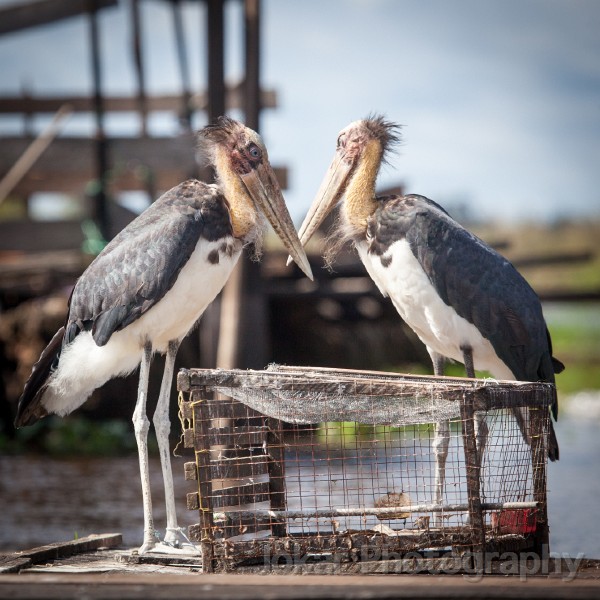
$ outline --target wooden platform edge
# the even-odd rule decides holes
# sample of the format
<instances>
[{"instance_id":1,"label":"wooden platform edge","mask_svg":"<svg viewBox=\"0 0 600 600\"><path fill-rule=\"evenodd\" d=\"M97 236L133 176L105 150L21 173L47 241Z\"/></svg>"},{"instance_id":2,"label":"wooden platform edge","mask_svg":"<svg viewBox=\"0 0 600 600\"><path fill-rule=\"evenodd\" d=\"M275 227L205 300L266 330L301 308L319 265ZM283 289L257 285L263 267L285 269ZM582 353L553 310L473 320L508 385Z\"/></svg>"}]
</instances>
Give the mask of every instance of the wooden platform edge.
<instances>
[{"instance_id":1,"label":"wooden platform edge","mask_svg":"<svg viewBox=\"0 0 600 600\"><path fill-rule=\"evenodd\" d=\"M0 557L0 573L7 573L16 572L29 566L40 563L69 557L74 555L102 549L115 548L122 545L122 533L106 533L104 534L92 534L83 538L64 542L60 542L25 550L19 551Z\"/></svg>"}]
</instances>

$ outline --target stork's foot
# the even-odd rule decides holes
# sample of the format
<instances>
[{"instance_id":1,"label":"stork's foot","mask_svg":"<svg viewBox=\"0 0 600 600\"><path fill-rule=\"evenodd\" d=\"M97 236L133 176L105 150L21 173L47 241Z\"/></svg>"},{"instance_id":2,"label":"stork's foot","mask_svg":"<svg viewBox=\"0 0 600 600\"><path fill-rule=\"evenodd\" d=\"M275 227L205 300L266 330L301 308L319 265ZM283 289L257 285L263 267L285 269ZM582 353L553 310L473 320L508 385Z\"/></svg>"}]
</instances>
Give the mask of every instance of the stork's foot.
<instances>
[{"instance_id":1,"label":"stork's foot","mask_svg":"<svg viewBox=\"0 0 600 600\"><path fill-rule=\"evenodd\" d=\"M176 554L201 554L201 550L199 545L195 545L188 537L182 528L167 528L164 541L157 540L147 552L155 553Z\"/></svg>"},{"instance_id":2,"label":"stork's foot","mask_svg":"<svg viewBox=\"0 0 600 600\"><path fill-rule=\"evenodd\" d=\"M168 528L164 540L161 541L158 532L154 531L152 536L145 534L143 545L137 550L138 554L158 554L201 555L201 550L199 545L195 545L187 536L182 528Z\"/></svg>"},{"instance_id":3,"label":"stork's foot","mask_svg":"<svg viewBox=\"0 0 600 600\"><path fill-rule=\"evenodd\" d=\"M201 555L201 548L189 542L182 543L179 547L163 542L157 542L152 548L147 551L147 553L156 554L185 555Z\"/></svg>"}]
</instances>

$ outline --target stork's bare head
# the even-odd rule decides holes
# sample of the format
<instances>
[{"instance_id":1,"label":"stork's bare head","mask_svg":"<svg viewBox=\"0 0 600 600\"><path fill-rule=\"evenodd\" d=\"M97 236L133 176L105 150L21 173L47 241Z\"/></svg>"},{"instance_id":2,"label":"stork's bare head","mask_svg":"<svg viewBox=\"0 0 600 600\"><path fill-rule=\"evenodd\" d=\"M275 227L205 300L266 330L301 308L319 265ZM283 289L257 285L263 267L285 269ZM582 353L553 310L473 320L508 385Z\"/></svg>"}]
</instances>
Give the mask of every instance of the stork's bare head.
<instances>
[{"instance_id":1,"label":"stork's bare head","mask_svg":"<svg viewBox=\"0 0 600 600\"><path fill-rule=\"evenodd\" d=\"M244 194L249 197L256 209L264 214L281 240L293 259L309 278L313 278L309 263L290 216L274 172L270 164L266 148L261 138L255 131L228 117L220 117L215 124L207 126L199 132L199 139L205 153L215 168L219 181L235 193Z\"/></svg>"},{"instance_id":2,"label":"stork's bare head","mask_svg":"<svg viewBox=\"0 0 600 600\"><path fill-rule=\"evenodd\" d=\"M399 142L399 125L385 120L382 116L370 116L366 119L353 122L339 133L335 156L324 178L299 232L301 242L305 245L325 218L343 196L349 183L360 170L360 175L369 181L364 182L366 190L373 184L380 166L393 146Z\"/></svg>"}]
</instances>

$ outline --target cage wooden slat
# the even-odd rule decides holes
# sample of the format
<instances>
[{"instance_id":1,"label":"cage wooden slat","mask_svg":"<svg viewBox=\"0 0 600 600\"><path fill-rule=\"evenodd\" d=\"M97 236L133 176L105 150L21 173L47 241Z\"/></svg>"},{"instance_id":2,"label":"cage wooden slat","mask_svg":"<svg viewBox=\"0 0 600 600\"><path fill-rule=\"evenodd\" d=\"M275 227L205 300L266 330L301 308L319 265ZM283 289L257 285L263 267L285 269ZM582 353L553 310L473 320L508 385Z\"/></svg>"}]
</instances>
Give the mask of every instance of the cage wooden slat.
<instances>
[{"instance_id":1,"label":"cage wooden slat","mask_svg":"<svg viewBox=\"0 0 600 600\"><path fill-rule=\"evenodd\" d=\"M239 479L249 477L256 477L268 473L268 468L269 456L264 455L226 458L223 458L211 461L210 466L210 474L213 479Z\"/></svg>"},{"instance_id":2,"label":"cage wooden slat","mask_svg":"<svg viewBox=\"0 0 600 600\"><path fill-rule=\"evenodd\" d=\"M268 425L269 433L267 439L268 448L272 459L268 464L270 502L272 510L282 510L286 508L285 480L285 462L284 441L281 433L283 424L275 419L268 419ZM274 536L283 537L287 534L286 526L284 521L280 521L272 524L272 532Z\"/></svg>"},{"instance_id":3,"label":"cage wooden slat","mask_svg":"<svg viewBox=\"0 0 600 600\"><path fill-rule=\"evenodd\" d=\"M219 427L212 427L208 429L209 443L212 445L221 445L237 447L243 447L252 446L259 447L264 445L266 441L268 430L268 426L258 426Z\"/></svg>"},{"instance_id":4,"label":"cage wooden slat","mask_svg":"<svg viewBox=\"0 0 600 600\"><path fill-rule=\"evenodd\" d=\"M213 557L214 553L213 530L212 481L210 459L210 445L206 443L201 443L195 450L198 478L198 500L201 532L200 543L202 554L202 568L204 572L214 572ZM206 402L196 401L193 405L193 420L195 428L205 429L208 425L208 407ZM204 440L207 436L193 436Z\"/></svg>"},{"instance_id":5,"label":"cage wooden slat","mask_svg":"<svg viewBox=\"0 0 600 600\"><path fill-rule=\"evenodd\" d=\"M185 480L191 481L198 479L197 470L197 466L195 462L185 462L184 465L184 470Z\"/></svg>"},{"instance_id":6,"label":"cage wooden slat","mask_svg":"<svg viewBox=\"0 0 600 600\"><path fill-rule=\"evenodd\" d=\"M232 486L220 489L214 489L212 500L213 508L230 507L269 501L270 497L269 482L259 482L257 483L251 482L242 485Z\"/></svg>"},{"instance_id":7,"label":"cage wooden slat","mask_svg":"<svg viewBox=\"0 0 600 600\"><path fill-rule=\"evenodd\" d=\"M461 413L463 445L465 460L466 478L469 513L469 527L471 531L472 539L471 543L474 553L482 555L485 547L485 533L480 488L480 462L478 458L478 452L475 431L473 395L465 392L460 404ZM477 566L483 568L483 561Z\"/></svg>"}]
</instances>

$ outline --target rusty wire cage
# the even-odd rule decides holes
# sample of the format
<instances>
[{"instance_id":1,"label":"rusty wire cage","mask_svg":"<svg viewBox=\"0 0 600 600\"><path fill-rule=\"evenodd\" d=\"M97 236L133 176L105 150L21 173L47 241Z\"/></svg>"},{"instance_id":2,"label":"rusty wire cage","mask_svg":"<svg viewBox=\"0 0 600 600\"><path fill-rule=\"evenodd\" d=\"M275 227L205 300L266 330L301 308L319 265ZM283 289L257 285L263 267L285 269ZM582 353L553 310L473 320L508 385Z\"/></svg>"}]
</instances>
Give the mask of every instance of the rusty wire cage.
<instances>
[{"instance_id":1,"label":"rusty wire cage","mask_svg":"<svg viewBox=\"0 0 600 600\"><path fill-rule=\"evenodd\" d=\"M202 546L204 571L229 570L251 562L268 566L328 562L338 566L375 563L387 558L449 556L458 558L486 551L537 549L548 542L546 499L546 435L549 425L549 407L556 395L551 384L401 375L389 373L273 366L263 371L185 369L179 372L180 411L186 446L194 448L195 462L186 463L186 478L197 481L197 490L188 494L188 508L199 511L199 523L190 528L190 537ZM446 457L441 465L439 433L445 431Z\"/></svg>"}]
</instances>

